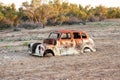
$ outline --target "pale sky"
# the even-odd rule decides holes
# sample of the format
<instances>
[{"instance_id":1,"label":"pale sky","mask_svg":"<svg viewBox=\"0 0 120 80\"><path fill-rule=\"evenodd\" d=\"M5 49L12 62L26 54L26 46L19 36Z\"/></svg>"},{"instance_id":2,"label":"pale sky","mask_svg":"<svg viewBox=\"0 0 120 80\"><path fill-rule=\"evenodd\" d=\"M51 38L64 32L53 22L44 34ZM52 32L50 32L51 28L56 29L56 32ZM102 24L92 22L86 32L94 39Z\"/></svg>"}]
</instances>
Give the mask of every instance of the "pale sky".
<instances>
[{"instance_id":1,"label":"pale sky","mask_svg":"<svg viewBox=\"0 0 120 80\"><path fill-rule=\"evenodd\" d=\"M81 4L83 6L89 5L89 4L94 7L100 5L102 5L108 7L120 7L120 0L66 0L67 1L72 3ZM22 2L29 1L27 2L31 2L31 0L0 0L0 2L4 3L4 4L8 5L12 3L16 3L15 4L18 9L22 4ZM65 0L64 0L64 1L65 1Z\"/></svg>"}]
</instances>

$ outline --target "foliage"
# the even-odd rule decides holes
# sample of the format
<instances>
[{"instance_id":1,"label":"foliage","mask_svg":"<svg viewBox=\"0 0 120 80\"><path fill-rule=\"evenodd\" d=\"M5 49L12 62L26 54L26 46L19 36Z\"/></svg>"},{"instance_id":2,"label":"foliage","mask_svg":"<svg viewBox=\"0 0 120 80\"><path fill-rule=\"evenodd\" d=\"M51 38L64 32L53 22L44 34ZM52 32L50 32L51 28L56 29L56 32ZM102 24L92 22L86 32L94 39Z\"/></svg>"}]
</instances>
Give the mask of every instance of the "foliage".
<instances>
[{"instance_id":1,"label":"foliage","mask_svg":"<svg viewBox=\"0 0 120 80\"><path fill-rule=\"evenodd\" d=\"M29 42L23 42L22 46L28 46Z\"/></svg>"},{"instance_id":2,"label":"foliage","mask_svg":"<svg viewBox=\"0 0 120 80\"><path fill-rule=\"evenodd\" d=\"M103 20L107 18L107 19L114 18L120 18L120 7L110 7L108 8L104 6L100 5L94 8L89 5L88 5L84 7L81 5L73 4L66 2L68 1L58 0L49 0L48 4L47 2L46 4L46 0L32 0L31 3L25 2L22 3L22 7L20 7L17 11L15 5L16 4L13 4L5 6L4 4L0 3L0 29L8 28L13 27L15 27L19 25L20 24L27 22L34 23L34 25L37 25L39 22L43 28L46 24L49 25L54 25L58 24L60 25L66 22L70 22L70 21L74 16L74 19L79 19L76 21L99 21Z\"/></svg>"},{"instance_id":3,"label":"foliage","mask_svg":"<svg viewBox=\"0 0 120 80\"><path fill-rule=\"evenodd\" d=\"M108 8L107 14L107 18L120 18L120 8L119 7L115 8L116 7L110 7L112 8Z\"/></svg>"}]
</instances>

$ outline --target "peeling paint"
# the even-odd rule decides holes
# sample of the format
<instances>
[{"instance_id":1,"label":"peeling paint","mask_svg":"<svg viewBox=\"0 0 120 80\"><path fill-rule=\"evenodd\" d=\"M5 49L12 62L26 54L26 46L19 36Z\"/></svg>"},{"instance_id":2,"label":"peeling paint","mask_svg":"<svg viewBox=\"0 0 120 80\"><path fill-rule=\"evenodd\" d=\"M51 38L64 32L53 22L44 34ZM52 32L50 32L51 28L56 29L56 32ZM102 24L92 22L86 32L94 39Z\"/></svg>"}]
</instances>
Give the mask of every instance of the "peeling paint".
<instances>
[{"instance_id":1,"label":"peeling paint","mask_svg":"<svg viewBox=\"0 0 120 80\"><path fill-rule=\"evenodd\" d=\"M33 53L30 54L34 55L42 56L47 53L51 53L55 55L55 56L66 55L71 55L83 53L86 51L94 51L92 52L96 51L94 41L89 37L87 33L83 31L69 30L57 30L59 31L55 31L51 32L48 38L44 40L42 44L35 45L37 46L35 51L37 52ZM89 49L90 50L85 50L85 49Z\"/></svg>"}]
</instances>

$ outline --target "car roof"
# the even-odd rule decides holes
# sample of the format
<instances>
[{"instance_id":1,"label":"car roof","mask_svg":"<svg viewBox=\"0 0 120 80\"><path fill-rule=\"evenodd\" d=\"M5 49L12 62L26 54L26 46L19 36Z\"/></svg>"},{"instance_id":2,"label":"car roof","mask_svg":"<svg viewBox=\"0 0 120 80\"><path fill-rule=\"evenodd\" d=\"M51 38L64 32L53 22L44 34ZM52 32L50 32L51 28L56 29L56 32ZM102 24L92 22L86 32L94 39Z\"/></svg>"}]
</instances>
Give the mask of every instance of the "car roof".
<instances>
[{"instance_id":1,"label":"car roof","mask_svg":"<svg viewBox=\"0 0 120 80\"><path fill-rule=\"evenodd\" d=\"M65 33L70 33L73 32L71 33L76 32L87 33L85 31L77 30L57 30L54 32Z\"/></svg>"}]
</instances>

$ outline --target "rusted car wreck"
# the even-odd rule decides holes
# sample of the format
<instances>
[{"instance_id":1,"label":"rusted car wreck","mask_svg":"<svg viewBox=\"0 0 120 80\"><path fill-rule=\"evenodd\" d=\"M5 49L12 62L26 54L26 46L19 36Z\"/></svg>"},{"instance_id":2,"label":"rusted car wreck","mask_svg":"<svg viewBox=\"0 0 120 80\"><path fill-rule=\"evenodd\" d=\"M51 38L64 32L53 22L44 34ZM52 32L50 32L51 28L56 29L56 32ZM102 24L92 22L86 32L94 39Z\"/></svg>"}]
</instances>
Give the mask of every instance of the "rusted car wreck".
<instances>
[{"instance_id":1,"label":"rusted car wreck","mask_svg":"<svg viewBox=\"0 0 120 80\"><path fill-rule=\"evenodd\" d=\"M70 55L84 53L88 52L92 51L90 52L94 52L96 51L94 41L89 37L87 33L83 31L71 30L56 30L58 31L54 31L50 33L47 39L43 40L43 43L30 43L28 47L29 47L30 53L31 55L42 56L46 56L50 55L55 56L66 55Z\"/></svg>"}]
</instances>

